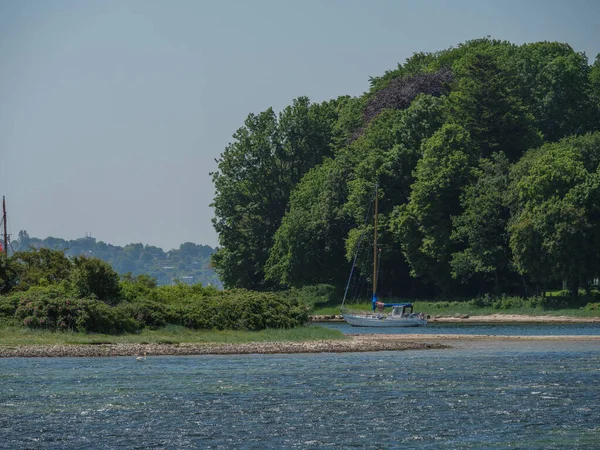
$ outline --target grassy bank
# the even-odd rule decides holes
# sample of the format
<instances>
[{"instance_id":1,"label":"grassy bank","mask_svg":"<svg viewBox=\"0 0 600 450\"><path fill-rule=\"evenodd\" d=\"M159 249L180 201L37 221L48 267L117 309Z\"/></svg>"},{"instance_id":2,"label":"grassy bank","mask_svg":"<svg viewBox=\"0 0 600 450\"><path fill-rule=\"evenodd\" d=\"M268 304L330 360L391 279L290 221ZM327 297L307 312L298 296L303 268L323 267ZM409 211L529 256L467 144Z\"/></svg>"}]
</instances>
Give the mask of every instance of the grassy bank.
<instances>
[{"instance_id":1,"label":"grassy bank","mask_svg":"<svg viewBox=\"0 0 600 450\"><path fill-rule=\"evenodd\" d=\"M170 325L156 330L145 329L138 333L133 334L111 335L104 334L38 330L21 327L6 326L0 327L0 344L5 345L78 345L83 344L94 345L106 343L117 344L169 344L192 343L239 343L262 342L303 342L330 339L344 339L342 333L338 331L316 326L308 326L289 329L269 329L256 332L242 331L203 331L193 330L180 326Z\"/></svg>"},{"instance_id":2,"label":"grassy bank","mask_svg":"<svg viewBox=\"0 0 600 450\"><path fill-rule=\"evenodd\" d=\"M524 306L499 308L490 306L478 306L474 305L469 302L449 301L428 302L424 301L413 301L415 312L423 312L432 316L452 316L456 314L464 314L472 316L499 314L532 315L562 316L583 317L600 317L600 309L573 308L548 308ZM314 311L311 313L317 315L329 315L340 314L340 306L323 306L315 305ZM358 304L352 304L350 308L368 311L372 309L370 301ZM402 299L401 302L410 302L411 300Z\"/></svg>"}]
</instances>

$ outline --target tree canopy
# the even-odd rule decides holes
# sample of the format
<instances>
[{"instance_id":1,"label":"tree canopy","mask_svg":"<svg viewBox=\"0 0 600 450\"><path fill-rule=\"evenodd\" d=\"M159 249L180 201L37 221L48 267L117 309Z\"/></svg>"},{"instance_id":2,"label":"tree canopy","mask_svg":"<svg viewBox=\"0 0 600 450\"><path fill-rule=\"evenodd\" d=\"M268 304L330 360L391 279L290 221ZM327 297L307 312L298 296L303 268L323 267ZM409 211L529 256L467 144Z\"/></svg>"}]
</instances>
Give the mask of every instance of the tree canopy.
<instances>
[{"instance_id":1,"label":"tree canopy","mask_svg":"<svg viewBox=\"0 0 600 450\"><path fill-rule=\"evenodd\" d=\"M370 78L370 89L360 97L342 97L316 105L301 96L279 114L270 109L248 117L218 161L218 171L213 174L216 192L213 204L219 245L212 261L226 286L266 290L326 283L342 289L359 241L373 235L373 222L366 220L374 187L377 183L380 209L378 230L382 259L379 289L386 295L452 295L512 292L528 293L567 281L576 296L580 285L588 287L600 271L599 234L600 90L600 55L592 62L565 43L543 42L520 45L489 39L476 39L436 53L418 53L381 76ZM362 276L368 278L372 261L360 258L358 264Z\"/></svg>"}]
</instances>

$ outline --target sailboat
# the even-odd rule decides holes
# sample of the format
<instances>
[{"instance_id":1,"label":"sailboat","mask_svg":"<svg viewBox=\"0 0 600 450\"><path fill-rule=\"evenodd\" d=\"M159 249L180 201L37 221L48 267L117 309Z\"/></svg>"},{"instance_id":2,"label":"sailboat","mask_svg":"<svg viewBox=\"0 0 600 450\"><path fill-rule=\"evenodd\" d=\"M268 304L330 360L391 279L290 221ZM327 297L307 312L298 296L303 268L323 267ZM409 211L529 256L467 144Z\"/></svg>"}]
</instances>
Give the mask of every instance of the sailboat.
<instances>
[{"instance_id":1,"label":"sailboat","mask_svg":"<svg viewBox=\"0 0 600 450\"><path fill-rule=\"evenodd\" d=\"M374 215L374 253L373 276L372 303L372 311L356 311L350 310L345 306L348 289L356 262L356 257L355 257L350 276L342 304L341 313L344 320L352 326L361 327L418 327L427 325L427 316L423 313L417 313L413 312L413 303L386 303L379 300L376 293L377 289L378 267L377 241L378 237L377 229L378 209L377 184L376 184L374 202L375 202Z\"/></svg>"}]
</instances>

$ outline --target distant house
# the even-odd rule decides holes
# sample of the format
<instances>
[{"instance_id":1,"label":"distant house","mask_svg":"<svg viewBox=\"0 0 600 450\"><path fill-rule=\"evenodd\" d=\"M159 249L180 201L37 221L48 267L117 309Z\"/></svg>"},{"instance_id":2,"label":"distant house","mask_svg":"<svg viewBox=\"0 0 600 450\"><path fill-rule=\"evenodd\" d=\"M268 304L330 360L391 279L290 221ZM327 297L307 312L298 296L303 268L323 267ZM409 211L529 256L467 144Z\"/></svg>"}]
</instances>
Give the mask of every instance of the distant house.
<instances>
[{"instance_id":1,"label":"distant house","mask_svg":"<svg viewBox=\"0 0 600 450\"><path fill-rule=\"evenodd\" d=\"M194 276L182 276L180 277L174 277L173 280L173 284L175 284L177 280L178 281L182 283L184 283L188 285L193 285L194 283Z\"/></svg>"}]
</instances>

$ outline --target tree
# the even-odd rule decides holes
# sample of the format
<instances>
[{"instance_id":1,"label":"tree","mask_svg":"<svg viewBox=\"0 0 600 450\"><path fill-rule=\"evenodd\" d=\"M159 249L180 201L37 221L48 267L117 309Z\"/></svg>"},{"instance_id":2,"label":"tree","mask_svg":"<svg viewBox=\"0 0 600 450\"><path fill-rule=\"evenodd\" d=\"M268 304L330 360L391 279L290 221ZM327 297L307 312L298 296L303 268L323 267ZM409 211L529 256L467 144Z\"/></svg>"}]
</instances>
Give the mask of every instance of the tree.
<instances>
[{"instance_id":1,"label":"tree","mask_svg":"<svg viewBox=\"0 0 600 450\"><path fill-rule=\"evenodd\" d=\"M595 128L589 130L592 131L598 131L598 123L600 123L600 54L598 54L595 59L594 63L591 67L589 75L590 85L590 99L595 105L594 114L591 119L591 124L596 124Z\"/></svg>"},{"instance_id":2,"label":"tree","mask_svg":"<svg viewBox=\"0 0 600 450\"><path fill-rule=\"evenodd\" d=\"M600 269L600 260L597 255L600 248L597 225L600 214L600 197L597 159L600 154L600 132L592 135L565 139L557 143L545 145L539 149L528 153L513 171L510 189L512 218L509 227L511 247L517 269L522 273L528 273L544 287L548 281L566 279L570 282L573 300L577 297L578 288L582 279L586 281Z\"/></svg>"},{"instance_id":3,"label":"tree","mask_svg":"<svg viewBox=\"0 0 600 450\"><path fill-rule=\"evenodd\" d=\"M38 250L32 249L28 251L20 251L15 253L11 258L13 268L16 273L16 281L15 290L26 291L31 287L36 286L42 283L56 284L69 278L72 267L70 260L64 254L63 250L53 250L46 248L41 248Z\"/></svg>"},{"instance_id":4,"label":"tree","mask_svg":"<svg viewBox=\"0 0 600 450\"><path fill-rule=\"evenodd\" d=\"M445 103L443 99L427 95L418 95L407 109L401 110L386 109L373 119L364 131L362 136L337 157L347 154L346 159L352 162L353 167L348 171L353 175L348 177L348 199L344 207L346 215L353 218L355 224L348 234L346 241L346 258L350 261L354 258L360 238L371 243L373 239L372 209L369 213L375 182L378 186L379 205L378 218L378 246L382 249L378 282L378 290L385 295L393 295L398 292L406 292L408 285L415 285L410 276L410 270L401 249L400 242L391 231L391 215L395 208L408 202L414 180L414 172L422 153L422 144L441 127L444 114ZM359 270L367 280L371 277L372 257L362 256L357 257ZM362 247L362 253L369 253L370 245Z\"/></svg>"},{"instance_id":5,"label":"tree","mask_svg":"<svg viewBox=\"0 0 600 450\"><path fill-rule=\"evenodd\" d=\"M18 234L18 239L19 245L21 249L25 249L29 246L30 238L26 230L20 230Z\"/></svg>"},{"instance_id":6,"label":"tree","mask_svg":"<svg viewBox=\"0 0 600 450\"><path fill-rule=\"evenodd\" d=\"M4 252L0 252L0 295L7 294L13 290L17 283L17 273L15 269L11 258L7 257Z\"/></svg>"},{"instance_id":7,"label":"tree","mask_svg":"<svg viewBox=\"0 0 600 450\"><path fill-rule=\"evenodd\" d=\"M452 217L460 215L462 211L460 196L464 189L470 182L473 176L472 172L477 162L477 149L466 131L458 125L445 125L423 144L423 157L417 164L416 175L409 202L396 208L391 226L401 243L404 254L410 265L412 276L425 278L447 291L450 285L450 256L458 250L455 243L451 240L452 230Z\"/></svg>"},{"instance_id":8,"label":"tree","mask_svg":"<svg viewBox=\"0 0 600 450\"><path fill-rule=\"evenodd\" d=\"M541 136L535 127L535 120L511 85L510 76L500 67L493 54L488 52L468 53L463 59L457 61L454 65L457 81L455 88L449 97L450 111L449 120L462 126L469 132L474 144L478 146L482 157L488 157L494 152L503 151L511 161L517 160L528 149L541 145Z\"/></svg>"},{"instance_id":9,"label":"tree","mask_svg":"<svg viewBox=\"0 0 600 450\"><path fill-rule=\"evenodd\" d=\"M500 275L510 262L510 252L506 227L510 216L510 211L506 203L505 195L508 185L510 164L504 153L497 153L492 155L490 159L481 159L479 168L474 172L476 179L471 185L467 185L461 197L462 214L453 218L453 231L451 236L452 240L464 245L463 250L453 254L451 262L453 277L467 280L472 276L479 273L484 274L492 273L494 277L494 290L497 296L501 292Z\"/></svg>"},{"instance_id":10,"label":"tree","mask_svg":"<svg viewBox=\"0 0 600 450\"><path fill-rule=\"evenodd\" d=\"M516 49L509 59L505 60L507 68L516 74L515 88L535 118L537 128L542 132L546 141L554 142L568 136L598 130L597 105L594 105L593 80L585 54L576 52L567 44L555 42L539 42L524 45Z\"/></svg>"},{"instance_id":11,"label":"tree","mask_svg":"<svg viewBox=\"0 0 600 450\"><path fill-rule=\"evenodd\" d=\"M285 286L298 286L316 284L334 284L339 286L348 275L349 266L344 256L344 242L352 221L343 213L343 206L347 197L346 172L345 167L328 158L323 164L311 170L296 187L292 193L290 201L290 207L274 237L274 244L270 251L266 267L266 278Z\"/></svg>"},{"instance_id":12,"label":"tree","mask_svg":"<svg viewBox=\"0 0 600 450\"><path fill-rule=\"evenodd\" d=\"M73 263L74 267L71 275L71 279L73 287L77 296L82 298L93 296L102 301L109 304L116 304L120 299L120 292L119 277L109 264L97 258L88 258L84 256L79 256L73 259Z\"/></svg>"},{"instance_id":13,"label":"tree","mask_svg":"<svg viewBox=\"0 0 600 450\"><path fill-rule=\"evenodd\" d=\"M276 232L287 209L291 191L309 169L319 163L330 154L331 130L335 115L335 108L329 104L310 104L307 97L298 98L277 117L271 108L257 115L250 114L242 127L234 134L235 142L229 145L218 161L219 170L212 174L216 190L213 206L215 211L213 224L219 236L220 245L212 261L226 286L260 289L267 287L264 278L264 268Z\"/></svg>"}]
</instances>

